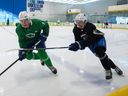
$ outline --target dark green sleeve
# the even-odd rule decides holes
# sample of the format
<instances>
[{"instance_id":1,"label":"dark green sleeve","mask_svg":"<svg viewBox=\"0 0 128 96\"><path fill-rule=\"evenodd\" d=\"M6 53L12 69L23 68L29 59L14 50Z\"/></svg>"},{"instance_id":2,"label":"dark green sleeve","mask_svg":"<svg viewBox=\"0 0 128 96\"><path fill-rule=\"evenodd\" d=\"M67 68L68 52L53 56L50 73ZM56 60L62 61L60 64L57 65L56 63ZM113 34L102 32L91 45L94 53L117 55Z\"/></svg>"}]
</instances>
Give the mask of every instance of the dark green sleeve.
<instances>
[{"instance_id":1,"label":"dark green sleeve","mask_svg":"<svg viewBox=\"0 0 128 96\"><path fill-rule=\"evenodd\" d=\"M47 21L42 21L42 26L41 24L43 31L43 35L48 36L49 34L49 25Z\"/></svg>"},{"instance_id":2,"label":"dark green sleeve","mask_svg":"<svg viewBox=\"0 0 128 96\"><path fill-rule=\"evenodd\" d=\"M20 28L16 28L16 33L18 37L18 40L20 48L26 48L26 44L25 39L22 35L21 29Z\"/></svg>"},{"instance_id":3,"label":"dark green sleeve","mask_svg":"<svg viewBox=\"0 0 128 96\"><path fill-rule=\"evenodd\" d=\"M18 22L16 23L15 24L16 27L21 24Z\"/></svg>"}]
</instances>

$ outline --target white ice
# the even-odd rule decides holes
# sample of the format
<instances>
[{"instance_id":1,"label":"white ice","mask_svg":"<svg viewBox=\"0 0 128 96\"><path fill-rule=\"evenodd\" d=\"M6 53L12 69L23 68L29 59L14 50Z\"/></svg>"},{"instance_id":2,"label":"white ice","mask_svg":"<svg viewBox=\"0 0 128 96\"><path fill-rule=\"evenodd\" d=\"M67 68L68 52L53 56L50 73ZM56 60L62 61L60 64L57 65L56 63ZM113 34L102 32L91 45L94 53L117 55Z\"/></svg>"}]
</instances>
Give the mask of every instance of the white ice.
<instances>
[{"instance_id":1,"label":"white ice","mask_svg":"<svg viewBox=\"0 0 128 96\"><path fill-rule=\"evenodd\" d=\"M99 29L104 32L107 42L107 53L109 56L115 63L117 65L124 71L124 78L123 76L121 77L116 74L113 69L113 79L111 82L107 82L105 79L104 69L102 67L98 58L94 56L88 48L84 50L75 52L72 52L67 49L51 49L47 50L48 53L52 61L54 66L58 69L58 74L56 75L52 74L50 70L45 66L41 66L40 61L36 61L32 60L31 61L25 60L21 62L22 61L19 61L3 74L0 77L0 96L104 96L109 93L125 85L128 85L128 30L106 29ZM7 50L18 48L19 48L17 38L15 31L15 27L10 27L0 26L0 73L19 57L17 56L18 52L16 51L7 52ZM46 43L47 47L67 47L70 43L74 42L73 37L74 39L72 32L72 27L66 26L68 27L51 26L50 31L50 33L48 39Z\"/></svg>"}]
</instances>

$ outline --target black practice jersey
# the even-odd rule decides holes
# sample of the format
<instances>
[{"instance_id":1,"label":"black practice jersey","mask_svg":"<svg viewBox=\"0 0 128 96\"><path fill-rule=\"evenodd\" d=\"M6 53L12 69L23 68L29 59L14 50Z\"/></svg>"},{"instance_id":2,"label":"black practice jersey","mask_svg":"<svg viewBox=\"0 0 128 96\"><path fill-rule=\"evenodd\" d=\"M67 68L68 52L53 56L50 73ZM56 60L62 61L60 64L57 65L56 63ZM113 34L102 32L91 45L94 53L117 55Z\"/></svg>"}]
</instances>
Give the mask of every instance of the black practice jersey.
<instances>
[{"instance_id":1,"label":"black practice jersey","mask_svg":"<svg viewBox=\"0 0 128 96\"><path fill-rule=\"evenodd\" d=\"M82 29L78 28L75 24L75 28L74 26L73 30L75 41L79 41L84 40L86 45L87 46L88 46L94 43L99 40L99 39L103 37L104 33L103 33L96 29L96 26L94 24L87 22L84 28Z\"/></svg>"}]
</instances>

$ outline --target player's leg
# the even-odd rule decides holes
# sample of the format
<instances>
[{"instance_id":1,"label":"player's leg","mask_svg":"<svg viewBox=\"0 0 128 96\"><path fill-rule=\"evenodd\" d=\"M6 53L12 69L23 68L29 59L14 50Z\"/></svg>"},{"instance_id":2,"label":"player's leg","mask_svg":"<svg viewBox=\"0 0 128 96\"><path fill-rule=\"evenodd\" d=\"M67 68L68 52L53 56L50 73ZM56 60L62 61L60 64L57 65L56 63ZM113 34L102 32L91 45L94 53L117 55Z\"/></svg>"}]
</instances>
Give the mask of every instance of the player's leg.
<instances>
[{"instance_id":1,"label":"player's leg","mask_svg":"<svg viewBox=\"0 0 128 96\"><path fill-rule=\"evenodd\" d=\"M42 62L43 60L44 62L51 71L55 74L57 73L57 70L53 65L50 58L47 53L43 48L42 50L38 50L38 54Z\"/></svg>"},{"instance_id":2,"label":"player's leg","mask_svg":"<svg viewBox=\"0 0 128 96\"><path fill-rule=\"evenodd\" d=\"M57 73L57 70L53 65L50 58L45 50L46 49L40 49L42 50L38 50L38 55L41 61L43 61L50 70L55 74ZM40 42L36 47L37 48L46 48L45 43Z\"/></svg>"},{"instance_id":3,"label":"player's leg","mask_svg":"<svg viewBox=\"0 0 128 96\"><path fill-rule=\"evenodd\" d=\"M112 79L112 74L111 67L111 63L109 63L109 59L106 53L105 52L105 51L103 47L97 47L95 51L97 57L99 57L101 63L105 70L106 76L105 78L108 80L108 79Z\"/></svg>"},{"instance_id":4,"label":"player's leg","mask_svg":"<svg viewBox=\"0 0 128 96\"><path fill-rule=\"evenodd\" d=\"M100 60L102 65L103 65L104 68L106 72L106 79L111 79L112 77L111 67L112 69L116 69L114 70L116 71L118 75L123 75L123 73L121 69L114 64L114 63L108 56L105 52L106 50L106 43L105 38L100 39L97 43L96 43L94 47L95 47L95 51L94 51L97 57L99 57Z\"/></svg>"},{"instance_id":5,"label":"player's leg","mask_svg":"<svg viewBox=\"0 0 128 96\"><path fill-rule=\"evenodd\" d=\"M105 78L108 79L112 79L111 65L110 67L111 64L108 62L108 57L106 53L105 54L106 49L106 45L105 38L102 38L94 44L90 46L89 47L92 52L98 57L99 57L100 61L102 65L105 70L106 75Z\"/></svg>"},{"instance_id":6,"label":"player's leg","mask_svg":"<svg viewBox=\"0 0 128 96\"><path fill-rule=\"evenodd\" d=\"M26 58L29 60L33 59L34 60L40 60L47 65L47 66L55 75L57 72L56 68L52 65L52 63L50 57L49 57L44 49L40 49L42 50L38 50L38 53L35 53L31 51L28 51L26 54Z\"/></svg>"},{"instance_id":7,"label":"player's leg","mask_svg":"<svg viewBox=\"0 0 128 96\"><path fill-rule=\"evenodd\" d=\"M27 59L29 60L33 59L34 60L40 60L40 57L38 53L35 53L31 51L30 51L28 52L27 53ZM43 60L41 60L41 65L45 66L43 65L45 64Z\"/></svg>"}]
</instances>

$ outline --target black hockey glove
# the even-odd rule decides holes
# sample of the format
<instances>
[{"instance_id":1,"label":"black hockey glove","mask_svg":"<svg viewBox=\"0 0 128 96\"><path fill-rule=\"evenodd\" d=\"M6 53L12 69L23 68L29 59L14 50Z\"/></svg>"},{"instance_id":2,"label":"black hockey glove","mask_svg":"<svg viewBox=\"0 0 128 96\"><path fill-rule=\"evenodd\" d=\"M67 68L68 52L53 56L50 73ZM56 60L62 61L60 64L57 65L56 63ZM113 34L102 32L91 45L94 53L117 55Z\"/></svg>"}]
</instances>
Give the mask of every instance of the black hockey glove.
<instances>
[{"instance_id":1,"label":"black hockey glove","mask_svg":"<svg viewBox=\"0 0 128 96\"><path fill-rule=\"evenodd\" d=\"M47 40L47 36L42 33L41 32L39 39L40 40L42 41L40 42L45 42Z\"/></svg>"},{"instance_id":2,"label":"black hockey glove","mask_svg":"<svg viewBox=\"0 0 128 96\"><path fill-rule=\"evenodd\" d=\"M69 50L74 51L76 51L80 49L79 46L78 42L76 42L69 45Z\"/></svg>"},{"instance_id":3,"label":"black hockey glove","mask_svg":"<svg viewBox=\"0 0 128 96\"><path fill-rule=\"evenodd\" d=\"M45 43L46 39L47 41L47 36L42 33L41 33L39 37L39 38L38 42L34 45L34 47L39 48L46 48Z\"/></svg>"},{"instance_id":4,"label":"black hockey glove","mask_svg":"<svg viewBox=\"0 0 128 96\"><path fill-rule=\"evenodd\" d=\"M19 59L21 61L26 58L26 54L24 50L19 50L19 55L18 53Z\"/></svg>"}]
</instances>

